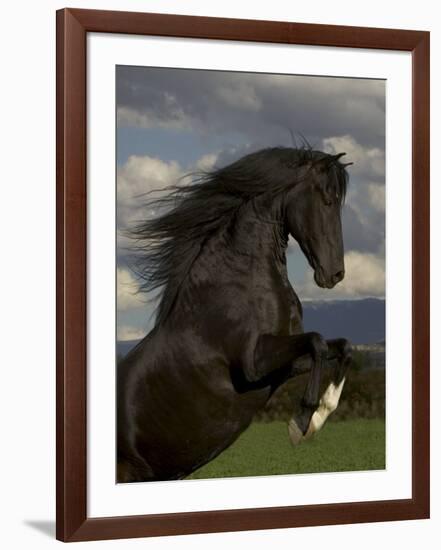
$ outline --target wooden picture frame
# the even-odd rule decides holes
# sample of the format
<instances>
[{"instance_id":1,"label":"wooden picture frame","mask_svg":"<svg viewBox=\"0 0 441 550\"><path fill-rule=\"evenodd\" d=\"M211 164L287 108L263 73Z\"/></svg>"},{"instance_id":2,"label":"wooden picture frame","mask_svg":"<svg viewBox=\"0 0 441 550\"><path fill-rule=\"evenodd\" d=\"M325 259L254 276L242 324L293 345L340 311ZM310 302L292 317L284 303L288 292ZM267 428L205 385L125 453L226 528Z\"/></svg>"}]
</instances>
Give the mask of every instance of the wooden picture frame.
<instances>
[{"instance_id":1,"label":"wooden picture frame","mask_svg":"<svg viewBox=\"0 0 441 550\"><path fill-rule=\"evenodd\" d=\"M419 31L348 27L253 20L241 20L157 14L66 9L57 11L57 462L56 536L61 541L72 541L277 528L425 518L429 518L429 33ZM86 277L87 264L86 257L86 35L92 32L164 36L405 51L412 53L412 115L413 119L412 142L412 350L412 499L213 511L100 518L88 518L87 513L87 454L86 397L87 393L86 328L87 310Z\"/></svg>"}]
</instances>

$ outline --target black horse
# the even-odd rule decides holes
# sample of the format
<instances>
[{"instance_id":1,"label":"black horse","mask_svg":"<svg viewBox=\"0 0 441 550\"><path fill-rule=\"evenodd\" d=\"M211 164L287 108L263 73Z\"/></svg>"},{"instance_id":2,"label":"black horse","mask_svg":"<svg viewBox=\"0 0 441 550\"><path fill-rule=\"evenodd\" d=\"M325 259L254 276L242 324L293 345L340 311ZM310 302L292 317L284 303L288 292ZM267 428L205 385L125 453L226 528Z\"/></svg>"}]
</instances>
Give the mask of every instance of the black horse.
<instances>
[{"instance_id":1,"label":"black horse","mask_svg":"<svg viewBox=\"0 0 441 550\"><path fill-rule=\"evenodd\" d=\"M321 287L331 289L345 277L341 214L348 178L345 166L338 159L344 154L330 155L307 147L299 149L276 147L250 154L228 166L199 176L191 185L175 187L156 206L169 208L162 214L135 227L133 233L138 243L138 268L143 290L162 289L154 328L125 358L118 367L117 394L117 478L119 482L182 479L226 449L248 427L256 412L263 408L275 390L288 379L307 371L309 375L303 398L289 424L289 434L294 445L317 431L338 403L350 357L348 342L343 339L325 341L319 333L303 331L301 304L288 279L285 254L289 234L296 239L314 271L315 283ZM333 360L332 381L320 400L319 389L322 368L328 360Z\"/></svg>"}]
</instances>

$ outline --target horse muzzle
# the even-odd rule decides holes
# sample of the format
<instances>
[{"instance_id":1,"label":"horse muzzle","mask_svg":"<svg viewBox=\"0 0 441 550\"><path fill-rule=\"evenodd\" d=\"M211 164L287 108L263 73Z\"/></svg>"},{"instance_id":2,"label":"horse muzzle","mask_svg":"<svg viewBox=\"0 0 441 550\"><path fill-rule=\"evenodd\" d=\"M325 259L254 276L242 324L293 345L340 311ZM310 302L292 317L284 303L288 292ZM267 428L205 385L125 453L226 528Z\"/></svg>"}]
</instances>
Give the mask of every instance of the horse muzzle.
<instances>
[{"instance_id":1,"label":"horse muzzle","mask_svg":"<svg viewBox=\"0 0 441 550\"><path fill-rule=\"evenodd\" d=\"M332 289L337 284L344 278L345 272L344 270L337 271L332 274L327 276L322 268L319 267L314 270L314 279L317 285L322 288Z\"/></svg>"}]
</instances>

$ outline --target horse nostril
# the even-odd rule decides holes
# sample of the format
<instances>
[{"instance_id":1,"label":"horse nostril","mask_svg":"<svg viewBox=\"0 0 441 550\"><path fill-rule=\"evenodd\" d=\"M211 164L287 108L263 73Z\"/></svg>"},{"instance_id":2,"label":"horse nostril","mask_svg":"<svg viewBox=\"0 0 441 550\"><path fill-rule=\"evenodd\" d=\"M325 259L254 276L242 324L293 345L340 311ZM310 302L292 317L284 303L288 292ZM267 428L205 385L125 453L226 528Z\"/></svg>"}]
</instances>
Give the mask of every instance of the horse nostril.
<instances>
[{"instance_id":1,"label":"horse nostril","mask_svg":"<svg viewBox=\"0 0 441 550\"><path fill-rule=\"evenodd\" d=\"M344 270L340 270L342 271L339 271L332 276L332 282L335 284L339 282L344 278L344 274L345 274Z\"/></svg>"}]
</instances>

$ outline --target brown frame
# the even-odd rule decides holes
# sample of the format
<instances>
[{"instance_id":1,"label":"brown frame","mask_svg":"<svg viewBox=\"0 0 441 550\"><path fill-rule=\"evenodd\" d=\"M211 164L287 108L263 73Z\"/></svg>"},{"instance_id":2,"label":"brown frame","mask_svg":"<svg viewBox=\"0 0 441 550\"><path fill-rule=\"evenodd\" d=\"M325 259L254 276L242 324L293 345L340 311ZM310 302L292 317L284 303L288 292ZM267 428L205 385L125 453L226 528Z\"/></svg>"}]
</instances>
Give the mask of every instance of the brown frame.
<instances>
[{"instance_id":1,"label":"brown frame","mask_svg":"<svg viewBox=\"0 0 441 550\"><path fill-rule=\"evenodd\" d=\"M72 541L262 529L304 526L428 518L429 514L429 32L281 22L71 9L57 11L57 338L57 462L56 535L59 540ZM101 518L87 518L86 409L86 307L86 36L88 32L116 33L233 40L408 51L412 53L413 75L413 133L412 292L413 354L412 358L413 400L412 498L404 500L213 511Z\"/></svg>"}]
</instances>

